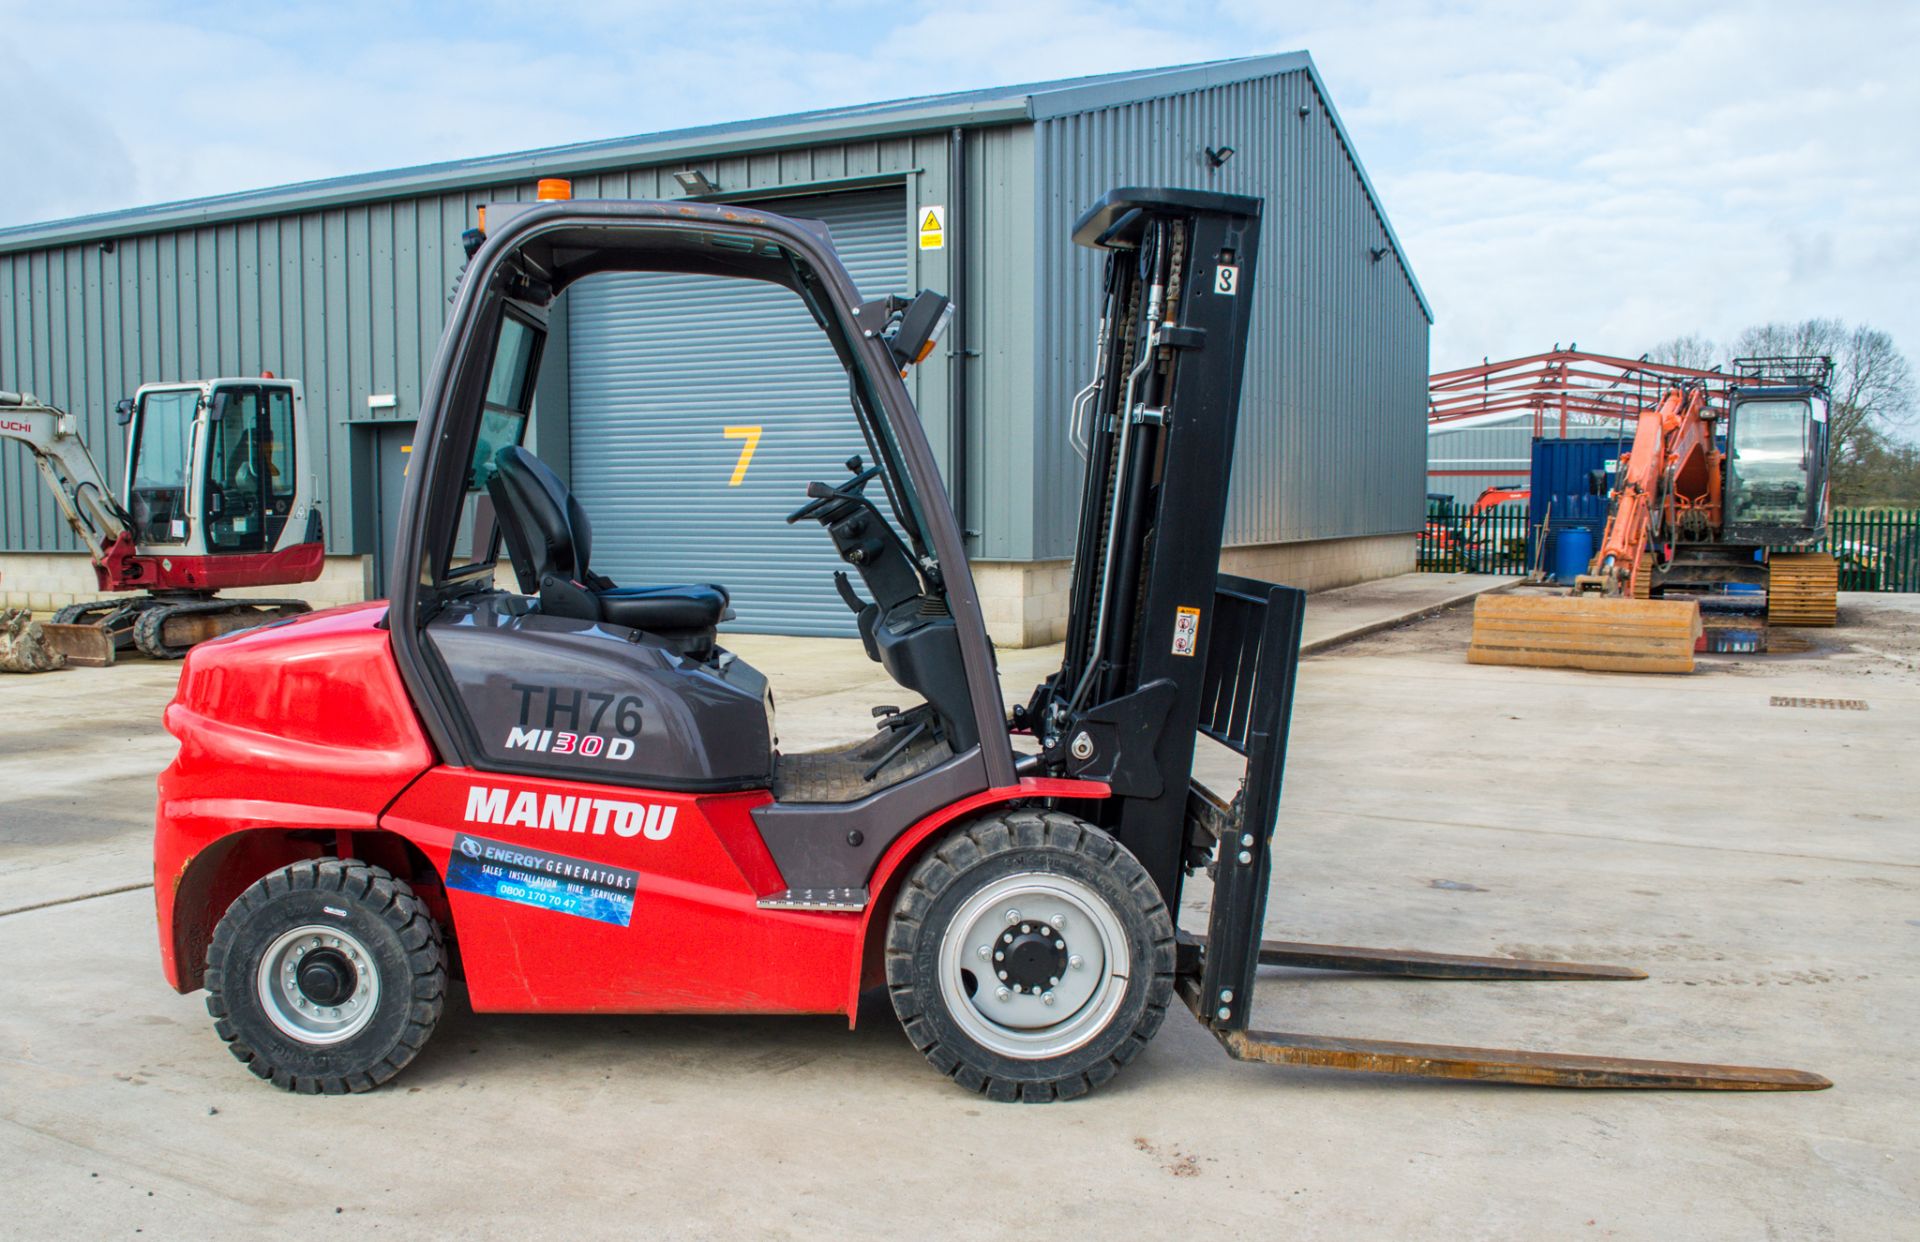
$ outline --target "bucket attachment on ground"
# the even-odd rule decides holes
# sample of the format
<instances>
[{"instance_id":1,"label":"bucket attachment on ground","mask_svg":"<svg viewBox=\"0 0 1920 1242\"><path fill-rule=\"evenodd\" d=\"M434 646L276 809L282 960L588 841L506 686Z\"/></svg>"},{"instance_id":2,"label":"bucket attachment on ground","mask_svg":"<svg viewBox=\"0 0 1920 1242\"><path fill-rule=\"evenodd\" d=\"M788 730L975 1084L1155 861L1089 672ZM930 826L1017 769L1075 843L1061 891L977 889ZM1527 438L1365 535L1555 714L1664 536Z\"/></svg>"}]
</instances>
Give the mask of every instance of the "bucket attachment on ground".
<instances>
[{"instance_id":1,"label":"bucket attachment on ground","mask_svg":"<svg viewBox=\"0 0 1920 1242\"><path fill-rule=\"evenodd\" d=\"M1652 673L1685 673L1693 671L1694 653L1703 630L1698 605L1690 600L1644 600L1613 596L1489 594L1476 600L1469 663Z\"/></svg>"},{"instance_id":2,"label":"bucket attachment on ground","mask_svg":"<svg viewBox=\"0 0 1920 1242\"><path fill-rule=\"evenodd\" d=\"M1256 1030L1251 1025L1255 971L1264 965L1426 979L1536 981L1627 981L1645 979L1644 972L1629 967L1261 940L1304 606L1300 591L1222 576L1215 601L1216 625L1207 662L1201 732L1248 758L1241 791L1228 803L1195 781L1188 792L1186 859L1194 866L1205 860L1214 881L1207 935L1180 934L1176 947L1176 988L1194 1014L1236 1060L1502 1084L1571 1088L1774 1091L1823 1089L1833 1084L1818 1074L1789 1069L1416 1043ZM1689 634L1699 634L1698 606L1615 599L1596 600L1508 598L1504 603L1682 611Z\"/></svg>"},{"instance_id":3,"label":"bucket attachment on ground","mask_svg":"<svg viewBox=\"0 0 1920 1242\"><path fill-rule=\"evenodd\" d=\"M0 672L31 673L57 670L68 665L103 667L113 662L113 648L110 640L95 627L37 622L26 609L0 610Z\"/></svg>"}]
</instances>

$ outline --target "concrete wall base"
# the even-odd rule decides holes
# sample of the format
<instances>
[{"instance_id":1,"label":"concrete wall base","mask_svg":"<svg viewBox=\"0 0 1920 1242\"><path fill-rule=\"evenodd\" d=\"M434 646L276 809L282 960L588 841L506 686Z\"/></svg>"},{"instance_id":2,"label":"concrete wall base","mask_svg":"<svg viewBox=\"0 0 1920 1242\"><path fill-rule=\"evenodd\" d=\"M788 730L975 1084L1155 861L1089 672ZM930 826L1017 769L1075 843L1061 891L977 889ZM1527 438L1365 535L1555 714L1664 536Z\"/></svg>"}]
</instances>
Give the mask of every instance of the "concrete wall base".
<instances>
[{"instance_id":1,"label":"concrete wall base","mask_svg":"<svg viewBox=\"0 0 1920 1242\"><path fill-rule=\"evenodd\" d=\"M1418 540L1411 534L1306 541L1280 544L1231 547L1222 551L1221 568L1225 572L1317 592L1415 571Z\"/></svg>"},{"instance_id":2,"label":"concrete wall base","mask_svg":"<svg viewBox=\"0 0 1920 1242\"><path fill-rule=\"evenodd\" d=\"M1047 645L1065 639L1072 566L1070 559L1038 562L976 562L971 566L989 636L996 645L1012 648Z\"/></svg>"},{"instance_id":3,"label":"concrete wall base","mask_svg":"<svg viewBox=\"0 0 1920 1242\"><path fill-rule=\"evenodd\" d=\"M90 560L85 554L0 552L0 607L23 608L46 613L70 604L107 597L98 591ZM230 590L221 594L237 597L305 599L317 609L361 601L368 597L371 558L364 556L329 556L325 560L320 578L309 583Z\"/></svg>"},{"instance_id":4,"label":"concrete wall base","mask_svg":"<svg viewBox=\"0 0 1920 1242\"><path fill-rule=\"evenodd\" d=\"M1220 561L1223 571L1318 591L1414 571L1416 551L1414 535L1393 535L1226 548ZM1039 562L975 562L973 570L989 635L997 645L1008 648L1042 646L1065 639L1072 561L1056 560ZM74 602L100 598L89 561L83 554L0 553L0 607L24 607L45 613ZM374 594L369 556L329 556L318 581L291 586L248 588L226 593L236 596L307 599L316 609L360 601Z\"/></svg>"},{"instance_id":5,"label":"concrete wall base","mask_svg":"<svg viewBox=\"0 0 1920 1242\"><path fill-rule=\"evenodd\" d=\"M1411 572L1416 568L1416 537L1408 534L1233 547L1222 551L1221 570L1316 592ZM1071 560L1035 562L975 562L973 570L989 635L998 647L1017 648L1057 643L1065 638L1072 570Z\"/></svg>"}]
</instances>

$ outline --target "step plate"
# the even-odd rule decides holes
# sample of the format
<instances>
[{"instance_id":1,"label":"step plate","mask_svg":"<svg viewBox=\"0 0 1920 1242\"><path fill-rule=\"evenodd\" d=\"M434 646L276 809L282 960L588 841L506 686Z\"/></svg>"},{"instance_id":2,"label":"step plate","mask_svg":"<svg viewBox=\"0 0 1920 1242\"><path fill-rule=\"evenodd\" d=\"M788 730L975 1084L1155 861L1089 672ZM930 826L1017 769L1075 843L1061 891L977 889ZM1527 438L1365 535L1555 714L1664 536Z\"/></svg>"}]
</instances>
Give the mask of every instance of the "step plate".
<instances>
[{"instance_id":1,"label":"step plate","mask_svg":"<svg viewBox=\"0 0 1920 1242\"><path fill-rule=\"evenodd\" d=\"M789 889L759 898L757 904L759 908L833 912L858 912L865 909L869 900L868 889L856 888Z\"/></svg>"}]
</instances>

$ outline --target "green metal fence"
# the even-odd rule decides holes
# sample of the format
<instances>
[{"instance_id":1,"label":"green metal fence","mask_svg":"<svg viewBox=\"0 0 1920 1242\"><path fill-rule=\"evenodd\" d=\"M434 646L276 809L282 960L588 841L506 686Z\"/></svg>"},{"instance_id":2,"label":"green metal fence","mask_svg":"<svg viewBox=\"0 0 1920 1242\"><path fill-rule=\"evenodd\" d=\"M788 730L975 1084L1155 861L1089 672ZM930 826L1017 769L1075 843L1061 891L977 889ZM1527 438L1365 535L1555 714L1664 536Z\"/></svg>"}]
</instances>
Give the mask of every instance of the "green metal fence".
<instances>
[{"instance_id":1,"label":"green metal fence","mask_svg":"<svg viewBox=\"0 0 1920 1242\"><path fill-rule=\"evenodd\" d=\"M1820 548L1833 553L1839 565L1839 588L1844 591L1899 592L1920 592L1920 510L1844 509L1834 511L1829 524L1829 538Z\"/></svg>"},{"instance_id":2,"label":"green metal fence","mask_svg":"<svg viewBox=\"0 0 1920 1242\"><path fill-rule=\"evenodd\" d=\"M1831 514L1828 539L1816 548L1834 554L1839 566L1839 588L1844 591L1889 592L1920 592L1920 510L1840 509ZM1418 543L1418 569L1431 571L1524 574L1531 568L1527 559L1527 510L1525 505L1505 505L1473 513L1469 504L1441 498L1429 498L1426 523Z\"/></svg>"},{"instance_id":3,"label":"green metal fence","mask_svg":"<svg viewBox=\"0 0 1920 1242\"><path fill-rule=\"evenodd\" d=\"M1418 569L1439 572L1469 572L1514 575L1527 573L1527 508L1523 503L1498 506L1473 513L1470 504L1442 498L1429 498L1427 520L1418 543Z\"/></svg>"}]
</instances>

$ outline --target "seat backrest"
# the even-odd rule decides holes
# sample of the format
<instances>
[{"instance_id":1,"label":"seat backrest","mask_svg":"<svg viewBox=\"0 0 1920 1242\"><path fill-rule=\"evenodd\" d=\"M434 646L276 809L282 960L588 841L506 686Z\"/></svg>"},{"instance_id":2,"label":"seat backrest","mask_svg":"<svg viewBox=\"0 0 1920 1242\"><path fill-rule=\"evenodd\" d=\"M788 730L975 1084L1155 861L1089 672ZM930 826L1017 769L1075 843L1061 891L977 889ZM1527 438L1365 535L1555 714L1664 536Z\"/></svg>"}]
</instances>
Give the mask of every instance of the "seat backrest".
<instances>
[{"instance_id":1,"label":"seat backrest","mask_svg":"<svg viewBox=\"0 0 1920 1242\"><path fill-rule=\"evenodd\" d=\"M523 594L541 593L543 580L552 577L569 580L584 576L581 545L587 542L585 513L556 474L531 452L511 444L501 449L495 458L496 469L488 485Z\"/></svg>"}]
</instances>

